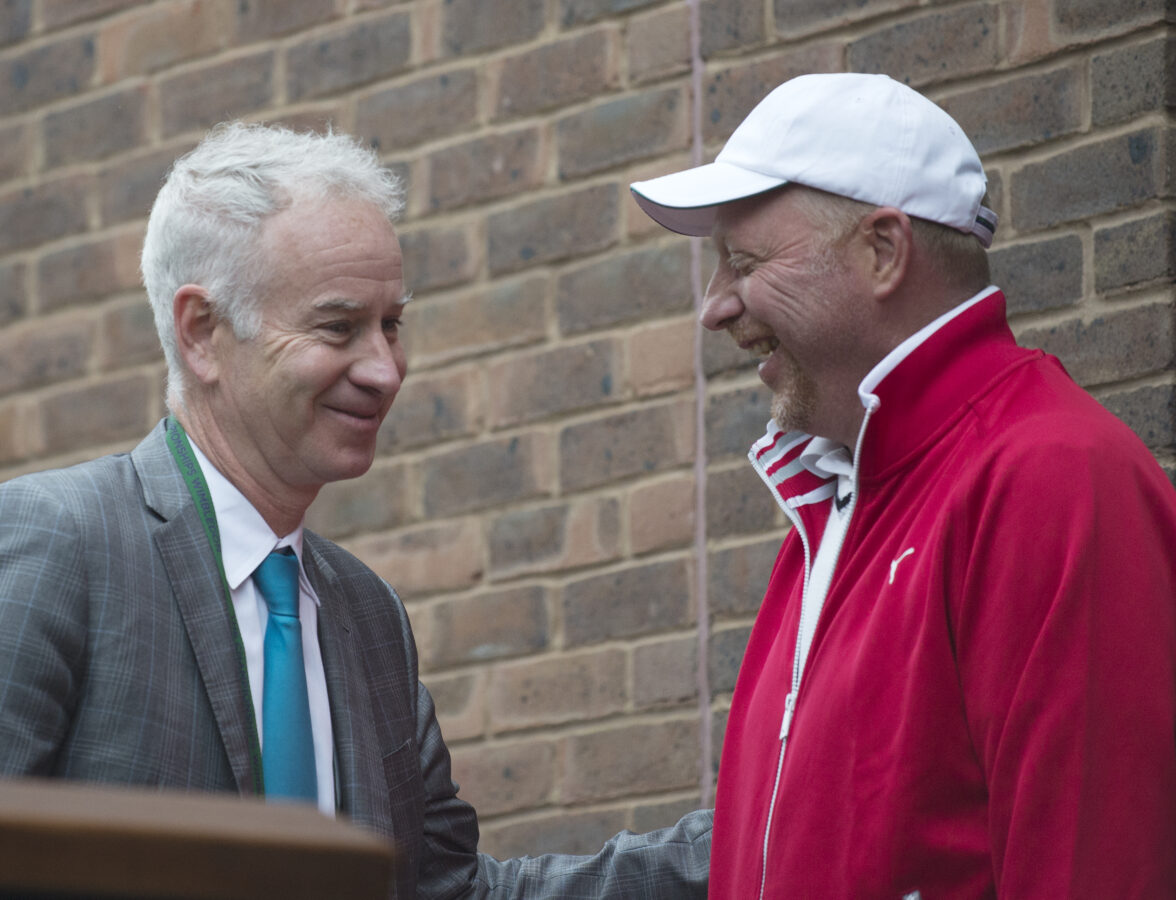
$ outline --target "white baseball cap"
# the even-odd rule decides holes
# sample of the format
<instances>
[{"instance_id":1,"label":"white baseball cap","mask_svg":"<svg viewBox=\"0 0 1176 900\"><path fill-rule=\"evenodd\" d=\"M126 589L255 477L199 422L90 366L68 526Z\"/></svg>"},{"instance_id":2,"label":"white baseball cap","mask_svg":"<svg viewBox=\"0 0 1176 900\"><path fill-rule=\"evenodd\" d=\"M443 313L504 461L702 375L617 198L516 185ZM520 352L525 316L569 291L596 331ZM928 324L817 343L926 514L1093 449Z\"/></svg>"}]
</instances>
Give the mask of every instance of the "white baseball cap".
<instances>
[{"instance_id":1,"label":"white baseball cap","mask_svg":"<svg viewBox=\"0 0 1176 900\"><path fill-rule=\"evenodd\" d=\"M630 185L636 201L651 218L672 231L693 236L710 235L718 206L793 182L879 206L891 206L916 217L938 222L975 235L985 248L991 244L998 216L981 204L987 183L978 154L958 124L943 110L911 88L884 75L840 73L804 75L788 81L768 93L735 130L713 163Z\"/></svg>"}]
</instances>

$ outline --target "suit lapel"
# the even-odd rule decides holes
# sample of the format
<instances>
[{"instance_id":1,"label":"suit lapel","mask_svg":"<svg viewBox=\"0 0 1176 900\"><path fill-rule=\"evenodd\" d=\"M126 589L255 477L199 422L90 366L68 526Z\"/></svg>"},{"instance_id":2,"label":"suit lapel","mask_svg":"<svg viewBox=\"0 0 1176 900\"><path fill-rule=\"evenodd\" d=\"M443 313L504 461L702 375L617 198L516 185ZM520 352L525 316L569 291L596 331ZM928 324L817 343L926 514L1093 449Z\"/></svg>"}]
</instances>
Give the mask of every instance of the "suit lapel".
<instances>
[{"instance_id":1,"label":"suit lapel","mask_svg":"<svg viewBox=\"0 0 1176 900\"><path fill-rule=\"evenodd\" d=\"M146 506L164 521L155 531L155 540L170 582L239 792L246 794L260 792L260 781L252 754L256 743L254 717L243 661L238 652L239 634L234 616L225 596L221 577L199 520L198 514L164 439L164 427L162 422L131 454L141 482Z\"/></svg>"},{"instance_id":2,"label":"suit lapel","mask_svg":"<svg viewBox=\"0 0 1176 900\"><path fill-rule=\"evenodd\" d=\"M376 717L373 710L364 669L364 653L357 642L343 580L337 577L327 561L309 545L303 559L307 575L319 598L318 629L331 713L337 771L339 808L356 822L385 832L391 819L389 795L385 785L380 739L375 727Z\"/></svg>"}]
</instances>

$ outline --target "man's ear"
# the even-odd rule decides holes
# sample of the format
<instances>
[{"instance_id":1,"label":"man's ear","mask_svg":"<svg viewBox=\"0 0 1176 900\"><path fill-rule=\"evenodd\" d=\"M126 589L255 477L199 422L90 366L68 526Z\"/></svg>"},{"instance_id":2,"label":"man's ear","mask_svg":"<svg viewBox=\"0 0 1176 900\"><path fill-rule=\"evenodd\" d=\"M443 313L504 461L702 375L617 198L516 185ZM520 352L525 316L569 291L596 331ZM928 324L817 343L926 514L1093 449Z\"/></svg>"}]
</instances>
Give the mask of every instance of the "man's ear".
<instances>
[{"instance_id":1,"label":"man's ear","mask_svg":"<svg viewBox=\"0 0 1176 900\"><path fill-rule=\"evenodd\" d=\"M210 385L218 378L218 361L214 346L213 338L219 319L210 303L207 290L199 285L185 284L178 289L173 299L173 318L178 350L188 369L199 382Z\"/></svg>"},{"instance_id":2,"label":"man's ear","mask_svg":"<svg viewBox=\"0 0 1176 900\"><path fill-rule=\"evenodd\" d=\"M913 249L913 235L910 217L894 207L881 207L866 216L861 223L865 239L871 251L869 276L873 286L874 295L878 300L888 297L901 285L907 274L911 261Z\"/></svg>"}]
</instances>

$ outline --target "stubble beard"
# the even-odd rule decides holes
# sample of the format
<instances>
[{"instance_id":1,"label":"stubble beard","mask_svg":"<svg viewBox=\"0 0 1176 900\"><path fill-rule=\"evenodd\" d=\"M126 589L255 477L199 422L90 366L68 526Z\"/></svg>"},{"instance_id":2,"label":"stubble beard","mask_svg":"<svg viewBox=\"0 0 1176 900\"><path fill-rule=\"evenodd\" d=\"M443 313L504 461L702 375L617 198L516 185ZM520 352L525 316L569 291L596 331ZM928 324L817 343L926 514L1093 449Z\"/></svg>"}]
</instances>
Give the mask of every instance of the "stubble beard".
<instances>
[{"instance_id":1,"label":"stubble beard","mask_svg":"<svg viewBox=\"0 0 1176 900\"><path fill-rule=\"evenodd\" d=\"M791 354L778 348L776 352L783 353L786 369L779 384L772 385L773 395L771 405L772 419L779 428L785 432L800 431L811 433L816 404L816 386L814 382Z\"/></svg>"}]
</instances>

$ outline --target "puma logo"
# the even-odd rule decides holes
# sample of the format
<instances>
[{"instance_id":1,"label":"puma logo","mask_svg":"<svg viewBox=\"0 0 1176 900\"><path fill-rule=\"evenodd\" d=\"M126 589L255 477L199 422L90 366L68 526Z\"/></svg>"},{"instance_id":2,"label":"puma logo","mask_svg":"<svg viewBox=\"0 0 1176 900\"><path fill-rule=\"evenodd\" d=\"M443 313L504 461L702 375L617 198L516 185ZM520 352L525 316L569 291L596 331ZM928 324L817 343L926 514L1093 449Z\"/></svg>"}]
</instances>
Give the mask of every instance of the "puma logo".
<instances>
[{"instance_id":1,"label":"puma logo","mask_svg":"<svg viewBox=\"0 0 1176 900\"><path fill-rule=\"evenodd\" d=\"M903 552L900 556L893 560L890 565L889 584L893 584L894 582L896 571L900 563L907 557L911 555L915 552L915 548L910 547Z\"/></svg>"}]
</instances>

